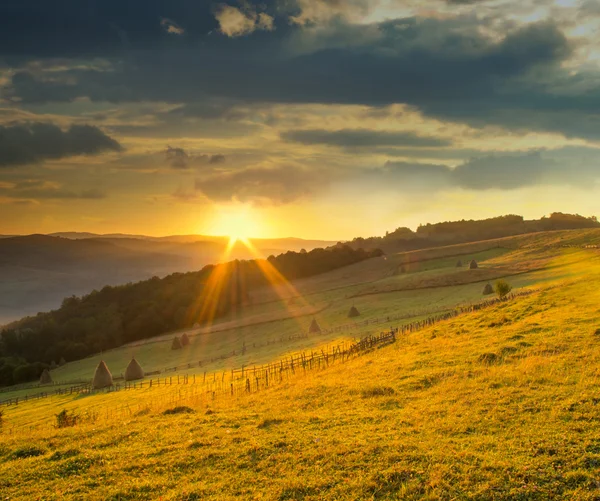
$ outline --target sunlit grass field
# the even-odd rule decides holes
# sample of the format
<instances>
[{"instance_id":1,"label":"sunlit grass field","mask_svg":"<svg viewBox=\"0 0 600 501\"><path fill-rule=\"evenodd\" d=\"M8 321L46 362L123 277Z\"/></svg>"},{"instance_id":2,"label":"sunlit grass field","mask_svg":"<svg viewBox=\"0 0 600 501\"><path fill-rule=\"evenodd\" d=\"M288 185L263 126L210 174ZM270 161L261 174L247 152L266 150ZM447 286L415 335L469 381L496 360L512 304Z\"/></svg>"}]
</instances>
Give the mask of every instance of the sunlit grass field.
<instances>
[{"instance_id":1,"label":"sunlit grass field","mask_svg":"<svg viewBox=\"0 0 600 501\"><path fill-rule=\"evenodd\" d=\"M542 242L556 243L561 238L581 238L578 232L551 232L540 242L539 236L513 237L493 241L447 247L444 255L442 248L387 256L385 260L378 258L310 279L301 280L279 291L283 299L268 290L256 294L255 303L239 315L220 319L211 327L187 330L192 344L183 351L171 351L172 338L183 333L173 333L123 347L77 361L52 371L53 380L65 382L90 380L100 359L104 359L115 376L122 374L133 355L148 372L201 361L203 365L183 372L217 371L250 364L267 363L288 353L305 350L317 343L333 341L340 336L337 332L325 333L317 338L278 342L307 332L312 317L316 318L324 330L353 322L346 317L353 303L361 313L358 321L402 317L405 321L448 310L461 304L480 301L484 284L498 276L509 276L514 287L524 287L558 276L566 265L564 256L556 269L548 269L550 257L562 251L554 247L550 253ZM373 332L372 326L345 332L346 337L359 337ZM475 258L481 266L480 270L468 270L468 262ZM588 231L588 240L595 238L600 232ZM543 257L532 258L531 253L543 251ZM448 277L461 277L456 286ZM295 291L299 296L290 301L290 291ZM463 262L463 268L455 268L458 258ZM242 356L244 342L247 349ZM404 265L405 273L398 271ZM0 400L8 397L0 394ZM535 243L532 251L530 241Z\"/></svg>"},{"instance_id":2,"label":"sunlit grass field","mask_svg":"<svg viewBox=\"0 0 600 501\"><path fill-rule=\"evenodd\" d=\"M191 385L163 386L92 395L58 396L3 408L5 426L0 438L0 494L8 499L153 499L176 500L209 499L319 500L394 499L444 500L599 499L600 491L600 253L596 250L560 247L567 238L582 246L599 238L597 232L557 232L527 241L506 252L494 252L481 262L483 268L515 266L518 261L536 261L532 270L505 278L516 288L533 287L534 294L449 320L398 339L396 343L324 369L300 373L259 392L212 398ZM404 313L415 318L481 299L482 281L462 285L364 295L352 298L356 285L315 293L311 305L328 304L316 317L324 328L350 322L346 315L352 303L362 312L358 320ZM170 351L170 340L134 348L143 368L180 363L181 357L204 358L239 345L243 336L247 346L307 328L312 315L195 336L187 353ZM390 326L385 323L290 342L270 344L217 363L206 369L219 370L251 362L266 363L295 352L384 330ZM73 428L55 429L50 426L28 429L29 424L51 420L64 407L88 417ZM65 377L90 377L99 357L61 367ZM101 355L114 373L124 369L132 348L125 348ZM453 260L446 265L432 266L416 273L456 273ZM164 410L186 405L192 412L163 415Z\"/></svg>"}]
</instances>

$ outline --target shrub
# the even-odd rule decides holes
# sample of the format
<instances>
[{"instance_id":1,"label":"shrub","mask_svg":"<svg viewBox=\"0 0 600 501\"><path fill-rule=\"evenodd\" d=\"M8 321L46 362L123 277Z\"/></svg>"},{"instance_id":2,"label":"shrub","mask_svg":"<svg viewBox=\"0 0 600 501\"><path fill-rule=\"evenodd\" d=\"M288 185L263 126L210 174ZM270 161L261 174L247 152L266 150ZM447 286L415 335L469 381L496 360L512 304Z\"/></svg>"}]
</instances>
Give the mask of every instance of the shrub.
<instances>
[{"instance_id":1,"label":"shrub","mask_svg":"<svg viewBox=\"0 0 600 501\"><path fill-rule=\"evenodd\" d=\"M363 390L360 395L364 398L368 398L382 396L389 396L395 394L395 390L393 388L384 386L375 387Z\"/></svg>"},{"instance_id":2,"label":"shrub","mask_svg":"<svg viewBox=\"0 0 600 501\"><path fill-rule=\"evenodd\" d=\"M178 406L171 409L168 409L163 412L163 415L181 414L184 413L195 413L195 411L189 407L185 406Z\"/></svg>"},{"instance_id":3,"label":"shrub","mask_svg":"<svg viewBox=\"0 0 600 501\"><path fill-rule=\"evenodd\" d=\"M283 419L278 419L274 418L276 419L265 419L260 423L258 424L257 428L261 429L268 428L271 426L276 425L283 423Z\"/></svg>"},{"instance_id":4,"label":"shrub","mask_svg":"<svg viewBox=\"0 0 600 501\"><path fill-rule=\"evenodd\" d=\"M495 284L495 290L498 296L498 297L502 298L504 297L511 292L512 288L512 286L505 281L503 280L498 280Z\"/></svg>"},{"instance_id":5,"label":"shrub","mask_svg":"<svg viewBox=\"0 0 600 501\"><path fill-rule=\"evenodd\" d=\"M67 449L69 450L61 451L56 451L47 459L50 461L59 461L64 459L73 457L79 455L79 450L75 449Z\"/></svg>"},{"instance_id":6,"label":"shrub","mask_svg":"<svg viewBox=\"0 0 600 501\"><path fill-rule=\"evenodd\" d=\"M486 365L491 365L496 363L500 360L499 359L498 355L494 353L485 353L479 356L479 362L480 362Z\"/></svg>"},{"instance_id":7,"label":"shrub","mask_svg":"<svg viewBox=\"0 0 600 501\"><path fill-rule=\"evenodd\" d=\"M36 446L32 445L27 445L29 446L24 446L14 451L11 458L18 459L22 459L32 457L42 456L45 452L44 450Z\"/></svg>"},{"instance_id":8,"label":"shrub","mask_svg":"<svg viewBox=\"0 0 600 501\"><path fill-rule=\"evenodd\" d=\"M56 414L56 423L55 428L62 428L71 427L76 425L79 418L80 417L73 412L69 413L65 408L60 413Z\"/></svg>"}]
</instances>

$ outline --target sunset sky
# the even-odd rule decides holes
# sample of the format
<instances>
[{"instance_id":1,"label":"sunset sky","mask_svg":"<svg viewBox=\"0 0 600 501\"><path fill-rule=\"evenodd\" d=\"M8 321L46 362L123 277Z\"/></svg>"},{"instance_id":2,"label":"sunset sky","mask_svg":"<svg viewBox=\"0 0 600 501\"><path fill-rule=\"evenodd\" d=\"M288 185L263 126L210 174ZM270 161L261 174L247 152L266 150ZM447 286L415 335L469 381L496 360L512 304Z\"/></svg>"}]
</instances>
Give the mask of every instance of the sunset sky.
<instances>
[{"instance_id":1,"label":"sunset sky","mask_svg":"<svg viewBox=\"0 0 600 501\"><path fill-rule=\"evenodd\" d=\"M243 233L255 237L291 236L336 239L380 235L399 226L415 227L420 223L517 213L535 219L554 211L600 215L600 1L594 0L225 0L5 0L0 3L0 234L47 233L57 231L123 232L154 235Z\"/></svg>"}]
</instances>

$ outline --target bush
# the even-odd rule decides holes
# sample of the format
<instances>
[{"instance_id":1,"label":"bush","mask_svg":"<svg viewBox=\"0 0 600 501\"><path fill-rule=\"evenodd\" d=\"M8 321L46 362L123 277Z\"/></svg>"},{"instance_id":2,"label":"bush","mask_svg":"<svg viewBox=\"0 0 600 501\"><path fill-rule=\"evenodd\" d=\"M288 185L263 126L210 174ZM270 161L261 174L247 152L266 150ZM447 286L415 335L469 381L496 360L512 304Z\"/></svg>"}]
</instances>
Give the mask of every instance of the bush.
<instances>
[{"instance_id":1,"label":"bush","mask_svg":"<svg viewBox=\"0 0 600 501\"><path fill-rule=\"evenodd\" d=\"M374 387L366 389L361 392L361 396L364 398L367 398L383 396L390 396L395 394L395 390L393 388L385 386L377 386L379 387Z\"/></svg>"},{"instance_id":2,"label":"bush","mask_svg":"<svg viewBox=\"0 0 600 501\"><path fill-rule=\"evenodd\" d=\"M73 412L69 413L65 408L58 414L56 414L56 423L55 428L62 428L71 427L76 425L79 418L80 417Z\"/></svg>"},{"instance_id":3,"label":"bush","mask_svg":"<svg viewBox=\"0 0 600 501\"><path fill-rule=\"evenodd\" d=\"M20 448L14 451L12 455L12 459L23 459L31 457L36 457L45 454L45 450L33 445L29 445Z\"/></svg>"},{"instance_id":4,"label":"bush","mask_svg":"<svg viewBox=\"0 0 600 501\"><path fill-rule=\"evenodd\" d=\"M499 362L499 358L497 354L493 353L484 353L479 356L479 362L480 362L486 365L491 365L495 364Z\"/></svg>"},{"instance_id":5,"label":"bush","mask_svg":"<svg viewBox=\"0 0 600 501\"><path fill-rule=\"evenodd\" d=\"M512 286L505 281L503 280L498 280L495 284L495 290L499 298L503 298L504 297L511 292L512 288Z\"/></svg>"},{"instance_id":6,"label":"bush","mask_svg":"<svg viewBox=\"0 0 600 501\"><path fill-rule=\"evenodd\" d=\"M179 414L186 413L195 413L195 411L189 407L185 406L178 406L171 409L168 409L163 412L163 415Z\"/></svg>"}]
</instances>

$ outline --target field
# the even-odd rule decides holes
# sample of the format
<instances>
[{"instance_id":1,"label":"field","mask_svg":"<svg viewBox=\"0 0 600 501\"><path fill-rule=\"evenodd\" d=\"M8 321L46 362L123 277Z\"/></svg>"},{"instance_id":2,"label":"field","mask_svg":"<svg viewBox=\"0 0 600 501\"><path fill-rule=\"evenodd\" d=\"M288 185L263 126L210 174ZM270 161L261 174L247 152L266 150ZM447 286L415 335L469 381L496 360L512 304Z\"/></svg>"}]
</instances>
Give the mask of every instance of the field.
<instances>
[{"instance_id":1,"label":"field","mask_svg":"<svg viewBox=\"0 0 600 501\"><path fill-rule=\"evenodd\" d=\"M134 354L146 371L163 370L157 377L195 377L195 383L145 386L110 393L58 395L4 407L3 428L0 437L0 493L7 499L153 499L176 500L211 499L345 500L368 499L499 499L598 499L600 495L600 421L598 417L600 377L600 251L584 247L600 243L600 232L592 230L547 233L389 256L293 284L295 291L264 291L240 318L227 318L207 329L192 329L191 345L184 350L169 350L173 334L140 345L124 347L52 370L54 381L88 380L101 357L117 375ZM271 363L301 352L318 352L464 305L481 302L483 285L502 276L517 290L531 289L532 293L399 336L395 343L309 371L297 370L259 390L212 393L201 379L213 377L213 389L218 388L216 373L225 380L231 369ZM55 429L56 414L64 408L81 417L77 426ZM325 333L289 340L305 331L314 316ZM0 400L41 392L42 388L16 389L0 394ZM458 255L465 265L475 258L481 269L455 268ZM353 304L362 312L356 323L346 315ZM195 361L196 366L166 373L163 369Z\"/></svg>"}]
</instances>

